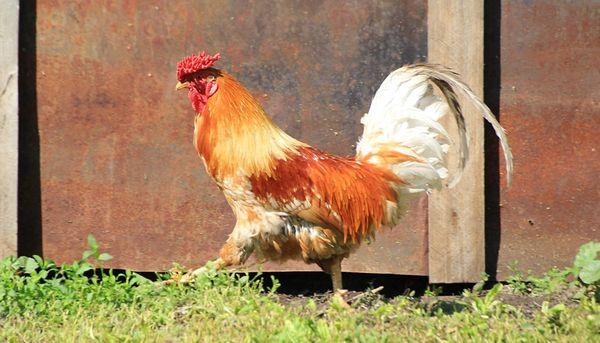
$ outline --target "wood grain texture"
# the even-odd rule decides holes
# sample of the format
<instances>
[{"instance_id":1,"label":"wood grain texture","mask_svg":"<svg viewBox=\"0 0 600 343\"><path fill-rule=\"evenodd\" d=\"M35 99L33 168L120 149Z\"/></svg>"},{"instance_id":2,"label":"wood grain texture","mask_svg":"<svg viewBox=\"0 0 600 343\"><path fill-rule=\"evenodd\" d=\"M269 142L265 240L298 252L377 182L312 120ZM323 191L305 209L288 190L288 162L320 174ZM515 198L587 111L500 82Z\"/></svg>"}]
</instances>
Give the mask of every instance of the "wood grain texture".
<instances>
[{"instance_id":1,"label":"wood grain texture","mask_svg":"<svg viewBox=\"0 0 600 343\"><path fill-rule=\"evenodd\" d=\"M0 258L16 254L17 242L17 192L18 170L18 65L18 30L19 4L18 0L5 0L0 3Z\"/></svg>"},{"instance_id":2,"label":"wood grain texture","mask_svg":"<svg viewBox=\"0 0 600 343\"><path fill-rule=\"evenodd\" d=\"M484 170L483 147L483 121L481 115L469 107L465 107L466 126L470 136L470 152L468 161L460 182L453 188L435 192L430 196L429 207L429 272L430 282L437 283L477 282L485 267L484 248ZM456 0L448 1L430 0L428 16L428 58L430 62L442 64L453 68L478 96L483 97L483 1L475 0ZM455 160L457 155L451 154L450 159Z\"/></svg>"}]
</instances>

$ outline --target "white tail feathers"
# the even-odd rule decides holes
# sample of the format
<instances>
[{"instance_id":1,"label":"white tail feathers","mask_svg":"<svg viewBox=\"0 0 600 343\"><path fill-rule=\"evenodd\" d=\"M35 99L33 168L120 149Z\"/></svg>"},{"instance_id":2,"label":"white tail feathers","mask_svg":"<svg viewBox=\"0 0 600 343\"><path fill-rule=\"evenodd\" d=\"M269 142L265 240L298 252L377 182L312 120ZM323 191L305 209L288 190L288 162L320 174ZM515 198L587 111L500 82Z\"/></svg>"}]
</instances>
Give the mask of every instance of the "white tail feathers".
<instances>
[{"instance_id":1,"label":"white tail feathers","mask_svg":"<svg viewBox=\"0 0 600 343\"><path fill-rule=\"evenodd\" d=\"M468 134L457 93L461 93L480 111L482 115L493 127L503 148L507 171L507 180L510 185L513 167L512 156L505 132L493 115L490 110L454 72L442 66L426 64L416 64L403 67L391 73L384 81L376 93L370 107L369 112L360 120L364 125L363 135L357 146L357 157L373 164L381 164L387 161L383 156L391 151L410 157L388 166L405 184L402 188L410 193L417 193L441 187L443 181L451 175L449 184L451 188L460 178L461 173L468 159ZM449 111L453 114L458 130L459 139L458 144L459 161L457 170L452 172L448 170L447 155L452 142L445 128L439 123L439 119ZM435 95L432 85L436 86L444 96L444 100Z\"/></svg>"}]
</instances>

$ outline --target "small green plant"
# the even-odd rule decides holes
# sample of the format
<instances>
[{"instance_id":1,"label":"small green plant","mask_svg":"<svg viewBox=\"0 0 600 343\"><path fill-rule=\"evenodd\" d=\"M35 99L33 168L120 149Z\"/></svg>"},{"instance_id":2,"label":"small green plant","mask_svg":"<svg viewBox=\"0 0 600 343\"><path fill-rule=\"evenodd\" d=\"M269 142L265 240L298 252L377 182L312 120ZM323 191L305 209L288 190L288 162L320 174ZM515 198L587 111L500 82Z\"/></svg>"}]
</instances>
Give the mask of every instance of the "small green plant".
<instances>
[{"instance_id":1,"label":"small green plant","mask_svg":"<svg viewBox=\"0 0 600 343\"><path fill-rule=\"evenodd\" d=\"M541 313L546 317L549 324L556 327L561 327L561 320L566 308L565 304L560 303L551 307L550 307L548 301L543 301L541 309Z\"/></svg>"},{"instance_id":2,"label":"small green plant","mask_svg":"<svg viewBox=\"0 0 600 343\"><path fill-rule=\"evenodd\" d=\"M573 274L581 280L585 285L598 285L600 282L600 261L598 258L598 254L600 251L600 243L596 242L590 242L581 246L578 253L575 258L572 270Z\"/></svg>"},{"instance_id":3,"label":"small green plant","mask_svg":"<svg viewBox=\"0 0 600 343\"><path fill-rule=\"evenodd\" d=\"M488 318L492 316L497 316L503 313L511 312L514 308L512 306L508 305L497 299L498 294L502 291L503 285L499 283L497 283L488 291L483 296L481 293L483 288L476 285L472 291L466 290L462 293L467 301L465 305L469 306L473 312L478 314L485 318Z\"/></svg>"},{"instance_id":4,"label":"small green plant","mask_svg":"<svg viewBox=\"0 0 600 343\"><path fill-rule=\"evenodd\" d=\"M515 293L522 294L550 294L569 286L568 278L573 274L571 268L560 269L555 266L539 277L534 275L529 272L526 274L518 269L518 264L514 261L509 267L512 273L512 275L507 278L506 282Z\"/></svg>"},{"instance_id":5,"label":"small green plant","mask_svg":"<svg viewBox=\"0 0 600 343\"><path fill-rule=\"evenodd\" d=\"M443 290L441 286L431 285L429 285L424 292L424 295L427 297L434 297L439 296L442 292Z\"/></svg>"},{"instance_id":6,"label":"small green plant","mask_svg":"<svg viewBox=\"0 0 600 343\"><path fill-rule=\"evenodd\" d=\"M513 261L508 265L508 269L511 271L511 275L506 279L506 281L510 288L515 292L520 294L524 294L530 292L531 290L526 277L523 272L519 269L517 261Z\"/></svg>"},{"instance_id":7,"label":"small green plant","mask_svg":"<svg viewBox=\"0 0 600 343\"><path fill-rule=\"evenodd\" d=\"M86 261L90 258L92 258L98 267L102 262L110 260L114 257L107 253L100 253L99 249L99 245L93 235L89 234L87 238L88 250L84 251L82 255L82 261Z\"/></svg>"}]
</instances>

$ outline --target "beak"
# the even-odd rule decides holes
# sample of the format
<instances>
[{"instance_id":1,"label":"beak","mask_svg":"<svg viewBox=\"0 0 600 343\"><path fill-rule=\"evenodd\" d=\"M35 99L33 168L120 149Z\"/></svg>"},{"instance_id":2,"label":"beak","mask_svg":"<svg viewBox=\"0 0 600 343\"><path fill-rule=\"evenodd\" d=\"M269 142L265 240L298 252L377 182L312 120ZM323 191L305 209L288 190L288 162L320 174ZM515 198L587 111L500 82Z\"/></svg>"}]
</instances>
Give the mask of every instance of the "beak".
<instances>
[{"instance_id":1,"label":"beak","mask_svg":"<svg viewBox=\"0 0 600 343\"><path fill-rule=\"evenodd\" d=\"M179 90L187 88L189 88L189 86L188 82L178 82L175 89L176 91Z\"/></svg>"}]
</instances>

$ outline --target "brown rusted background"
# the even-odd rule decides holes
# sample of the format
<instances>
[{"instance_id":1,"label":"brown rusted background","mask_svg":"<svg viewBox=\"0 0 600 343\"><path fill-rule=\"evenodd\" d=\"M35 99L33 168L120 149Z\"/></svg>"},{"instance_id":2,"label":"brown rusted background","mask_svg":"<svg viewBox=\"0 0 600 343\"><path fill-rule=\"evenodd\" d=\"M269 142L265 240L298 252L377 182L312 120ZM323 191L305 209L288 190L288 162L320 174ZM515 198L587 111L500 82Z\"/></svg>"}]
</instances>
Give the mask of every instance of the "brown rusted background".
<instances>
[{"instance_id":1,"label":"brown rusted background","mask_svg":"<svg viewBox=\"0 0 600 343\"><path fill-rule=\"evenodd\" d=\"M501 92L500 103L501 121L508 131L515 156L515 174L513 187L501 191L501 229L498 274L501 279L510 275L509 263L519 260L519 268L540 273L551 267L571 265L579 245L591 240L600 241L600 151L598 132L600 125L600 4L596 1L502 1L500 65L501 69Z\"/></svg>"},{"instance_id":2,"label":"brown rusted background","mask_svg":"<svg viewBox=\"0 0 600 343\"><path fill-rule=\"evenodd\" d=\"M191 267L213 257L233 226L233 217L221 194L207 177L191 144L193 112L185 96L174 92L175 64L183 55L203 49L224 54L220 65L238 77L261 101L277 123L294 136L332 153L351 154L362 129L358 121L385 75L403 63L426 60L426 2L413 0L375 2L301 1L268 2L216 1L100 2L38 1L37 10L20 13L25 22L33 23L37 12L37 24L21 31L20 79L27 80L32 72L34 88L21 87L20 114L21 122L20 203L36 204L37 159L36 132L39 127L40 147L41 215L21 205L19 246L37 245L36 223L41 220L44 254L61 262L77 259L85 248L85 237L92 232L105 250L115 257L109 266L142 270L163 270L178 262ZM551 267L570 265L578 247L589 240L600 240L600 160L596 132L600 124L600 6L597 1L558 2L524 1L486 2L486 97L499 109L502 124L507 128L515 156L514 186L507 190L503 182L498 195L495 163L488 163L486 244L488 271L497 271L500 279L510 275L509 264L519 260L519 268L540 273ZM365 247L343 266L348 271L427 275L426 202L424 198L400 227L382 233L374 244ZM267 270L307 270L301 262L266 266Z\"/></svg>"},{"instance_id":3,"label":"brown rusted background","mask_svg":"<svg viewBox=\"0 0 600 343\"><path fill-rule=\"evenodd\" d=\"M205 173L191 143L193 112L184 94L174 92L176 62L184 56L202 49L224 55L219 65L237 76L261 101L277 123L294 136L332 153L352 155L355 142L362 130L359 119L366 110L377 87L388 73L403 64L426 59L426 2L417 0L367 2L309 1L96 1L77 3L70 1L39 1L37 7L37 105L40 136L43 255L63 262L81 257L87 233L94 233L102 248L114 256L109 266L142 270L165 270L175 261L192 267L214 257L234 224L233 216L220 193ZM422 275L427 273L426 203L424 198L404 223L394 230L383 232L375 243L365 247L343 266L345 271L354 271ZM306 268L302 263L265 267L271 270L298 270Z\"/></svg>"}]
</instances>

